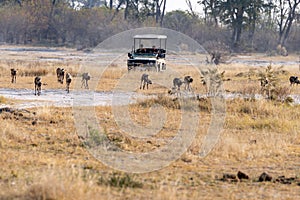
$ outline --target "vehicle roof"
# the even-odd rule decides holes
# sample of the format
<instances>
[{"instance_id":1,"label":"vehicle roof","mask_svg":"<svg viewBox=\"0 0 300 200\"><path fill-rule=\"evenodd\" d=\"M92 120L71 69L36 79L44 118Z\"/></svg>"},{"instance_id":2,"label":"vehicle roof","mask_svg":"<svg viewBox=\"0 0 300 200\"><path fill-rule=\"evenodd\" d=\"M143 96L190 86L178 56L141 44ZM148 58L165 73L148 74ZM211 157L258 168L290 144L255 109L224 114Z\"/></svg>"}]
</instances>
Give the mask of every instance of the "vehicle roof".
<instances>
[{"instance_id":1,"label":"vehicle roof","mask_svg":"<svg viewBox=\"0 0 300 200\"><path fill-rule=\"evenodd\" d=\"M167 39L167 36L165 35L149 34L145 34L141 35L136 35L135 34L134 39Z\"/></svg>"}]
</instances>

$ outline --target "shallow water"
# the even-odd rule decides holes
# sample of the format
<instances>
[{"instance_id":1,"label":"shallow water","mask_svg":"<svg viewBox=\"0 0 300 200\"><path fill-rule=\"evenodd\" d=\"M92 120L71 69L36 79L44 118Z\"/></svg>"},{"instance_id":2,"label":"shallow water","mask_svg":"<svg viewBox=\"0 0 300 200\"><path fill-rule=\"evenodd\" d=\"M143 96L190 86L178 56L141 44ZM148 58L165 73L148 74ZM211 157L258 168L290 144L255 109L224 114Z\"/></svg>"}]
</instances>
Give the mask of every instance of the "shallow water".
<instances>
[{"instance_id":1,"label":"shallow water","mask_svg":"<svg viewBox=\"0 0 300 200\"><path fill-rule=\"evenodd\" d=\"M19 108L25 108L45 106L67 107L78 106L100 106L123 105L127 105L133 103L135 103L138 98L147 98L140 94L133 92L97 92L86 90L70 91L72 92L68 93L64 90L58 89L47 90L43 90L40 96L34 96L34 90L22 89L8 89L0 88L0 95L6 98L25 101L27 101L14 105Z\"/></svg>"},{"instance_id":2,"label":"shallow water","mask_svg":"<svg viewBox=\"0 0 300 200\"><path fill-rule=\"evenodd\" d=\"M145 95L134 92L124 92L120 91L104 92L85 90L72 91L68 94L65 90L59 89L55 89L43 90L40 96L34 96L34 90L24 89L12 89L0 88L0 96L11 99L25 101L23 102L14 104L12 107L19 108L19 109L26 108L38 107L47 106L64 107L83 106L114 106L127 105L135 103L139 100L155 97L155 95ZM224 99L247 98L251 98L251 95L245 95L237 93L225 93L221 95ZM300 95L290 95L294 100L294 104L296 105L300 104ZM265 98L259 94L257 94L253 97L258 100ZM184 96L189 98L195 96L191 94L187 95L185 93L182 97ZM207 97L207 95L203 94L198 94L199 97ZM11 105L0 104L0 107L6 107Z\"/></svg>"}]
</instances>

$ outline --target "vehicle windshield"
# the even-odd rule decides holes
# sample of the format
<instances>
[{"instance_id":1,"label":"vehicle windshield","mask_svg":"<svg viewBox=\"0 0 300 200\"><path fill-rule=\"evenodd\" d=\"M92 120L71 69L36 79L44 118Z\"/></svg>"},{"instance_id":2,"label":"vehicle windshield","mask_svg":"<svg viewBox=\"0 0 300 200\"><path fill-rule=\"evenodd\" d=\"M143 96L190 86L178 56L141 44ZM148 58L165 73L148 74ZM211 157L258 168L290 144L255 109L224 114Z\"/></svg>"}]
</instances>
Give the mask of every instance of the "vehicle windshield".
<instances>
[{"instance_id":1,"label":"vehicle windshield","mask_svg":"<svg viewBox=\"0 0 300 200\"><path fill-rule=\"evenodd\" d=\"M143 54L150 54L165 53L166 45L166 41L167 37L163 35L136 35L134 38L134 53Z\"/></svg>"}]
</instances>

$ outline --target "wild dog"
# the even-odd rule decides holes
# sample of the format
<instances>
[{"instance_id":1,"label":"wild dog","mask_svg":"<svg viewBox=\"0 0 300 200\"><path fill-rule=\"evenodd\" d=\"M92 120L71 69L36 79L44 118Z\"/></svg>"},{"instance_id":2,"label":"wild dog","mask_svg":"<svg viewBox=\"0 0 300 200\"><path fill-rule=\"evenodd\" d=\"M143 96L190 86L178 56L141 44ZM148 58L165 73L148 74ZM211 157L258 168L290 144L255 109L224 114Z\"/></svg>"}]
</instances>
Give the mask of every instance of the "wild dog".
<instances>
[{"instance_id":1,"label":"wild dog","mask_svg":"<svg viewBox=\"0 0 300 200\"><path fill-rule=\"evenodd\" d=\"M66 90L68 94L69 92L70 86L71 80L72 82L72 77L70 73L67 73L66 76Z\"/></svg>"},{"instance_id":2,"label":"wild dog","mask_svg":"<svg viewBox=\"0 0 300 200\"><path fill-rule=\"evenodd\" d=\"M81 88L84 86L85 89L89 89L88 82L90 79L91 78L89 74L87 73L83 73L82 76L82 84Z\"/></svg>"},{"instance_id":3,"label":"wild dog","mask_svg":"<svg viewBox=\"0 0 300 200\"><path fill-rule=\"evenodd\" d=\"M191 85L189 85L193 82L193 78L190 76L185 76L184 79L184 81L183 81L185 85L185 90L191 91Z\"/></svg>"},{"instance_id":4,"label":"wild dog","mask_svg":"<svg viewBox=\"0 0 300 200\"><path fill-rule=\"evenodd\" d=\"M10 82L15 83L16 83L16 79L17 69L16 71L13 67L11 70L11 75L12 81Z\"/></svg>"},{"instance_id":5,"label":"wild dog","mask_svg":"<svg viewBox=\"0 0 300 200\"><path fill-rule=\"evenodd\" d=\"M152 84L152 82L149 78L149 75L147 74L143 74L141 78L141 81L140 90L143 86L143 90L144 89L146 85L148 90L148 85L151 84Z\"/></svg>"},{"instance_id":6,"label":"wild dog","mask_svg":"<svg viewBox=\"0 0 300 200\"><path fill-rule=\"evenodd\" d=\"M291 85L298 84L296 85L300 84L300 81L297 76L290 76L289 81L290 81L290 85Z\"/></svg>"},{"instance_id":7,"label":"wild dog","mask_svg":"<svg viewBox=\"0 0 300 200\"><path fill-rule=\"evenodd\" d=\"M41 87L42 83L41 82L41 78L38 76L36 76L34 80L35 90L35 95L38 95L38 97L41 93Z\"/></svg>"},{"instance_id":8,"label":"wild dog","mask_svg":"<svg viewBox=\"0 0 300 200\"><path fill-rule=\"evenodd\" d=\"M65 71L64 70L63 68L57 68L56 71L58 83L59 81L62 85L63 84Z\"/></svg>"},{"instance_id":9,"label":"wild dog","mask_svg":"<svg viewBox=\"0 0 300 200\"><path fill-rule=\"evenodd\" d=\"M174 78L173 81L173 85L174 89L175 89L179 91L181 86L184 82L179 78Z\"/></svg>"}]
</instances>

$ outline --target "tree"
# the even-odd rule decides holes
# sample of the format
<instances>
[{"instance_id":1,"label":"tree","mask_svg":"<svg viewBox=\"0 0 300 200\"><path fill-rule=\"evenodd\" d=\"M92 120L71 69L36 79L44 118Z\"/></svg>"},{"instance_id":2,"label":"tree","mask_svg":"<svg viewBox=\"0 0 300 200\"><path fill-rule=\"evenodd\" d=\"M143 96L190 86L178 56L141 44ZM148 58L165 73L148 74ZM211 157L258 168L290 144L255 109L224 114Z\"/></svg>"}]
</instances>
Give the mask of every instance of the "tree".
<instances>
[{"instance_id":1,"label":"tree","mask_svg":"<svg viewBox=\"0 0 300 200\"><path fill-rule=\"evenodd\" d=\"M191 29L191 27L193 24L193 20L191 16L187 13L183 11L179 10L175 10L175 11L168 12L165 17L165 19L164 24L163 22L164 27L168 28L181 32L186 33L186 31Z\"/></svg>"},{"instance_id":2,"label":"tree","mask_svg":"<svg viewBox=\"0 0 300 200\"><path fill-rule=\"evenodd\" d=\"M262 0L250 0L249 3L250 4L246 7L245 11L247 15L246 22L246 26L248 30L248 42L251 43L251 47L253 44L253 39L256 27L256 25L264 8L268 7L271 5L269 4L264 4L264 1Z\"/></svg>"},{"instance_id":3,"label":"tree","mask_svg":"<svg viewBox=\"0 0 300 200\"><path fill-rule=\"evenodd\" d=\"M193 8L192 4L190 0L185 0L188 7L188 10L190 11L188 11L193 18L197 18L198 17Z\"/></svg>"},{"instance_id":4,"label":"tree","mask_svg":"<svg viewBox=\"0 0 300 200\"><path fill-rule=\"evenodd\" d=\"M117 4L116 5L115 12L113 17L121 10L123 9L124 14L124 18L125 20L136 21L140 21L140 22L144 21L150 17L151 17L155 20L156 24L162 25L165 13L166 1L167 0L119 0Z\"/></svg>"},{"instance_id":5,"label":"tree","mask_svg":"<svg viewBox=\"0 0 300 200\"><path fill-rule=\"evenodd\" d=\"M239 44L241 39L243 20L244 22L244 15L247 5L248 1L246 0L226 0L228 1L221 2L221 11L223 11L223 13L221 17L221 20L226 24L231 26L232 30L232 34L231 39L233 46L233 47L237 47Z\"/></svg>"},{"instance_id":6,"label":"tree","mask_svg":"<svg viewBox=\"0 0 300 200\"><path fill-rule=\"evenodd\" d=\"M241 39L243 28L248 26L248 27L250 31L249 37L252 38L255 30L255 25L257 21L259 15L262 10L263 5L264 5L262 0L225 0L220 2L220 15L221 21L227 25L232 28L232 32L231 41L233 47L236 48L240 46Z\"/></svg>"},{"instance_id":7,"label":"tree","mask_svg":"<svg viewBox=\"0 0 300 200\"><path fill-rule=\"evenodd\" d=\"M220 5L221 1L219 0L201 0L203 1L198 1L198 4L202 4L204 8L204 19L206 24L214 24L215 27L218 27L219 22L218 21L218 17L220 13Z\"/></svg>"},{"instance_id":8,"label":"tree","mask_svg":"<svg viewBox=\"0 0 300 200\"><path fill-rule=\"evenodd\" d=\"M160 26L162 26L165 13L166 3L167 0L156 0L156 23L160 23Z\"/></svg>"},{"instance_id":9,"label":"tree","mask_svg":"<svg viewBox=\"0 0 300 200\"><path fill-rule=\"evenodd\" d=\"M277 24L279 29L279 33L278 44L283 47L284 47L286 41L290 33L292 25L296 17L296 13L298 6L299 8L300 0L277 0L276 2L277 20Z\"/></svg>"},{"instance_id":10,"label":"tree","mask_svg":"<svg viewBox=\"0 0 300 200\"><path fill-rule=\"evenodd\" d=\"M95 7L106 6L107 4L106 0L71 0L72 5L77 5L79 2L81 5L81 7L86 8L91 8Z\"/></svg>"}]
</instances>

